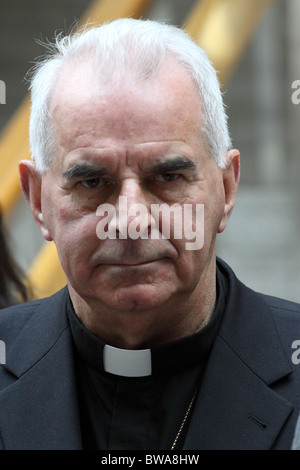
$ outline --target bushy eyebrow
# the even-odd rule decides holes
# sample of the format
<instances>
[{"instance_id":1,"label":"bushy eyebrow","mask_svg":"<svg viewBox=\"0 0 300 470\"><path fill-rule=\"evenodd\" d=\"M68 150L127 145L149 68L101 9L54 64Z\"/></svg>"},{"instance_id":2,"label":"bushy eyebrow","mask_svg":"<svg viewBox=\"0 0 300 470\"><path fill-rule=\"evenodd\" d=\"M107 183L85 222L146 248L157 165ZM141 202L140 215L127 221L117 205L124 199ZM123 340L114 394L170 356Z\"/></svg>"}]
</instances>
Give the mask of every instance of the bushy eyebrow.
<instances>
[{"instance_id":1,"label":"bushy eyebrow","mask_svg":"<svg viewBox=\"0 0 300 470\"><path fill-rule=\"evenodd\" d=\"M62 176L69 181L73 180L93 178L98 178L108 174L110 172L106 167L93 165L86 163L76 163L64 172ZM191 160L186 157L178 156L179 157L165 159L165 160L156 162L148 167L148 172L159 173L169 173L181 170L195 171L196 165Z\"/></svg>"},{"instance_id":2,"label":"bushy eyebrow","mask_svg":"<svg viewBox=\"0 0 300 470\"><path fill-rule=\"evenodd\" d=\"M97 178L102 176L107 173L107 169L103 167L96 166L84 163L75 163L75 164L71 166L68 170L64 172L62 176L66 179L69 180L80 179Z\"/></svg>"},{"instance_id":3,"label":"bushy eyebrow","mask_svg":"<svg viewBox=\"0 0 300 470\"><path fill-rule=\"evenodd\" d=\"M157 173L165 173L174 172L180 170L187 170L194 171L196 168L196 164L186 157L179 156L174 158L161 161L155 163L151 166L150 170Z\"/></svg>"}]
</instances>

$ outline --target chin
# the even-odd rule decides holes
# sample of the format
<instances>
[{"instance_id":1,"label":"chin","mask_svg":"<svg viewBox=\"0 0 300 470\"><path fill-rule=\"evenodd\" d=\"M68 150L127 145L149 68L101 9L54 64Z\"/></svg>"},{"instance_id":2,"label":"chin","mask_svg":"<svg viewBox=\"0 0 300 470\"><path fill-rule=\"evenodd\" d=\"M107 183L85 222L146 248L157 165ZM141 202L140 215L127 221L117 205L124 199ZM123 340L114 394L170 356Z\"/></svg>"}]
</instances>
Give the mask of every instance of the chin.
<instances>
[{"instance_id":1,"label":"chin","mask_svg":"<svg viewBox=\"0 0 300 470\"><path fill-rule=\"evenodd\" d=\"M143 312L161 307L170 297L165 290L162 294L157 287L145 285L136 285L132 286L124 287L115 292L114 295L107 296L107 298L102 300L108 307L121 312Z\"/></svg>"}]
</instances>

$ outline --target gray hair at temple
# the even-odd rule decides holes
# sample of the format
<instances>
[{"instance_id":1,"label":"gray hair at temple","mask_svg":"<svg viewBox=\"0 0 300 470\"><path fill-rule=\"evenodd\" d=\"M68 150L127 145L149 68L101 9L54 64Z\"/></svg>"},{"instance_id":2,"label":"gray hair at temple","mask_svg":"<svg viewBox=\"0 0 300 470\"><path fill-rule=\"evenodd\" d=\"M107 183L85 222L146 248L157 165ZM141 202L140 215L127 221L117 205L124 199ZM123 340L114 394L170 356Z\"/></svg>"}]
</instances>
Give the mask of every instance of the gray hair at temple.
<instances>
[{"instance_id":1,"label":"gray hair at temple","mask_svg":"<svg viewBox=\"0 0 300 470\"><path fill-rule=\"evenodd\" d=\"M209 154L221 168L225 168L226 164L225 154L231 147L231 142L227 126L227 118L216 71L208 59L206 54L190 37L186 32L179 28L155 21L147 20L138 20L126 18L116 20L106 24L84 29L68 36L57 35L54 43L47 45L49 53L42 61L36 64L31 74L30 85L31 94L30 141L31 155L36 164L37 169L42 173L48 169L55 152L55 143L51 127L51 117L49 106L52 91L59 76L65 65L73 61L82 60L92 61L95 65L100 78L108 80L113 74L125 77L129 74L137 80L143 81L155 76L168 59L172 59L185 68L193 79L199 91L202 101L202 136Z\"/></svg>"}]
</instances>

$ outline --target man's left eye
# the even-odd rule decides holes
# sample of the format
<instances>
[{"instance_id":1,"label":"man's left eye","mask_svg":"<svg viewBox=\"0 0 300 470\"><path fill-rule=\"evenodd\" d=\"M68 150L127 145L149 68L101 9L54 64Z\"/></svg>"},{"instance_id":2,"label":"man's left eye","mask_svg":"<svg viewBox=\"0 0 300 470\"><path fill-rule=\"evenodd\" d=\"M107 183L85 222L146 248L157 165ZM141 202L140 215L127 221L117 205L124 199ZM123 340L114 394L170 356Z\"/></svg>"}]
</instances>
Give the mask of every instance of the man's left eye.
<instances>
[{"instance_id":1,"label":"man's left eye","mask_svg":"<svg viewBox=\"0 0 300 470\"><path fill-rule=\"evenodd\" d=\"M161 182L172 182L180 178L180 174L176 173L164 173L156 176L156 179Z\"/></svg>"},{"instance_id":2,"label":"man's left eye","mask_svg":"<svg viewBox=\"0 0 300 470\"><path fill-rule=\"evenodd\" d=\"M83 186L88 189L96 189L101 187L104 183L103 179L101 178L92 178L90 179L81 181L82 186Z\"/></svg>"}]
</instances>

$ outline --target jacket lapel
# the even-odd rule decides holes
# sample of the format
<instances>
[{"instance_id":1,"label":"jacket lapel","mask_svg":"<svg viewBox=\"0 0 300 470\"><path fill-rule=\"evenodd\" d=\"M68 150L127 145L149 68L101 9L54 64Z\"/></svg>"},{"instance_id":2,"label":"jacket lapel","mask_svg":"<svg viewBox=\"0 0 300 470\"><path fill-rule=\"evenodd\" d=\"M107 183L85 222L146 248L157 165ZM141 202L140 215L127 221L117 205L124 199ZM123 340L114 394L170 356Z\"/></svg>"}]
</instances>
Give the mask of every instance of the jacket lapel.
<instances>
[{"instance_id":1,"label":"jacket lapel","mask_svg":"<svg viewBox=\"0 0 300 470\"><path fill-rule=\"evenodd\" d=\"M222 323L213 347L187 435L184 449L218 449L222 450L237 449L271 449L279 433L293 409L292 404L272 389L272 384L291 374L291 367L287 360L269 309L261 297L241 284L226 267L226 273L229 278L230 288Z\"/></svg>"},{"instance_id":2,"label":"jacket lapel","mask_svg":"<svg viewBox=\"0 0 300 470\"><path fill-rule=\"evenodd\" d=\"M214 347L197 401L185 443L184 449L219 450L241 450L270 449L293 408L290 403L271 389L242 362L222 339L217 338Z\"/></svg>"},{"instance_id":3,"label":"jacket lapel","mask_svg":"<svg viewBox=\"0 0 300 470\"><path fill-rule=\"evenodd\" d=\"M6 388L0 392L0 427L3 443L5 449L81 449L81 440L76 392L75 374L72 353L72 340L65 312L65 308L63 300L67 291L62 291L57 295L44 302L33 314L16 341L7 352L6 369L17 378ZM25 413L18 414L21 408Z\"/></svg>"}]
</instances>

